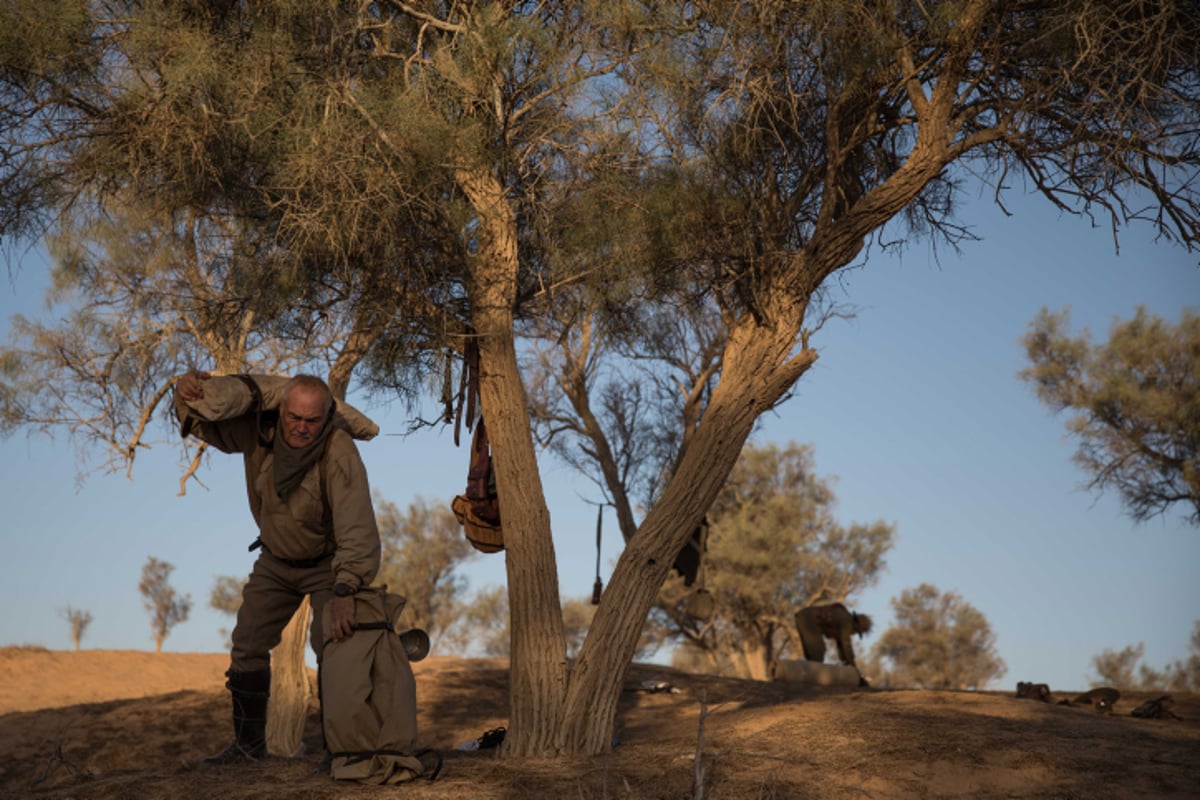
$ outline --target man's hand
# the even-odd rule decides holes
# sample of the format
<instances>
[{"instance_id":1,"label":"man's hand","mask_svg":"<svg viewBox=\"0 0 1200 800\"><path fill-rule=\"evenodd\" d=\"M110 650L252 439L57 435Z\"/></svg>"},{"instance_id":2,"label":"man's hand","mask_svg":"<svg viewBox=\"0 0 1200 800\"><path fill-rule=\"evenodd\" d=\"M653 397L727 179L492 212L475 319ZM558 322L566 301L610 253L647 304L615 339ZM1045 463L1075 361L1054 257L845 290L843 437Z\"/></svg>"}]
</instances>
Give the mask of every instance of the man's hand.
<instances>
[{"instance_id":1,"label":"man's hand","mask_svg":"<svg viewBox=\"0 0 1200 800\"><path fill-rule=\"evenodd\" d=\"M331 601L331 636L335 642L341 642L352 635L355 621L354 596L340 597L334 596Z\"/></svg>"},{"instance_id":2,"label":"man's hand","mask_svg":"<svg viewBox=\"0 0 1200 800\"><path fill-rule=\"evenodd\" d=\"M180 398L188 402L202 399L204 395L202 384L211 377L209 372L204 371L192 370L178 377L176 385L176 391Z\"/></svg>"}]
</instances>

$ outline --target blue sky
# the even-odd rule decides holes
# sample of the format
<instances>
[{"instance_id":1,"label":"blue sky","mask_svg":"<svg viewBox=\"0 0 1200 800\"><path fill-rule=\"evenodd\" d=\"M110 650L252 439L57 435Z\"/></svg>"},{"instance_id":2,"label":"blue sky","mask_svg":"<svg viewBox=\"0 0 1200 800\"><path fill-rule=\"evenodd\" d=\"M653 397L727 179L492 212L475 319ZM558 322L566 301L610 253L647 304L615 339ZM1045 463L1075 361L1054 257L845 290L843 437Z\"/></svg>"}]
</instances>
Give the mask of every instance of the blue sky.
<instances>
[{"instance_id":1,"label":"blue sky","mask_svg":"<svg viewBox=\"0 0 1200 800\"><path fill-rule=\"evenodd\" d=\"M877 630L857 647L870 647L891 620L890 599L923 581L959 594L987 617L1008 670L991 688L1010 689L1020 680L1045 682L1058 692L1087 687L1094 654L1143 642L1146 663L1158 669L1185 656L1193 624L1200 616L1200 529L1186 525L1179 510L1138 526L1126 516L1115 498L1086 493L1062 419L1051 414L1015 375L1024 365L1019 339L1040 308L1071 308L1073 329L1086 326L1102 340L1114 318L1128 318L1139 304L1174 323L1185 308L1200 309L1200 271L1194 256L1138 227L1122 232L1118 256L1110 230L1058 213L1040 200L1029 199L1009 218L982 200L968 206L963 217L983 239L934 258L926 244L913 245L902 257L873 255L867 267L844 273L835 294L858 311L854 319L833 321L812 340L822 356L787 404L764 421L755 441L812 443L819 474L835 477L839 519L845 524L882 519L896 525L897 539L881 582L856 600L855 609L876 616ZM84 648L153 649L148 617L136 587L148 555L175 564L172 584L196 603L190 619L173 630L163 649L179 652L220 652L230 620L206 607L215 575L246 575L253 561L245 546L255 538L237 458L214 457L184 497L179 497L176 451L162 446L140 456L131 479L94 474L77 487L77 455L65 434L55 440L19 433L0 441L0 494L4 507L0 583L15 603L0 619L0 644L38 644L57 650L71 647L68 626L57 612L68 605L93 613ZM403 507L416 496L447 502L464 484L467 454L445 429L407 437L402 407L360 403L385 434L360 447L375 490ZM548 455L541 464L554 527L562 592L568 596L589 596L594 575L595 492ZM43 314L44 266L32 256L0 285L0 337L7 339L11 314ZM473 589L505 582L503 556L479 556L464 569ZM606 578L620 543L613 520L606 520L603 559Z\"/></svg>"}]
</instances>

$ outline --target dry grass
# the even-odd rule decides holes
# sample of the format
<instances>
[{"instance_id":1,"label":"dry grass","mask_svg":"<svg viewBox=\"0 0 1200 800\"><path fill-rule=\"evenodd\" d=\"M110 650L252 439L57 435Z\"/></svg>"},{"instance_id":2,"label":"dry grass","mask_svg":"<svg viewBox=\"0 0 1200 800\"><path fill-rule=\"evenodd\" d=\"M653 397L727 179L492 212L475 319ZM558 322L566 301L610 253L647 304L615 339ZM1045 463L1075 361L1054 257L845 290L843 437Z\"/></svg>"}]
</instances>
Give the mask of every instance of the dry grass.
<instances>
[{"instance_id":1,"label":"dry grass","mask_svg":"<svg viewBox=\"0 0 1200 800\"><path fill-rule=\"evenodd\" d=\"M130 798L220 798L224 800L363 798L518 800L774 800L785 798L1191 798L1200 796L1200 695L1178 696L1174 710L1183 720L1147 720L1128 716L1143 696L1122 698L1113 715L1013 698L1012 694L827 689L699 676L650 665L633 666L622 698L616 747L600 757L513 761L497 757L496 751L460 751L455 747L507 721L507 665L504 661L431 658L416 666L423 744L444 752L443 777L389 788L341 784L312 772L320 739L314 707L304 736L312 755L216 769L197 766L198 758L222 748L229 734L228 699L222 686L225 655L97 651L67 652L7 647L0 654L0 797L116 800ZM642 692L643 681L666 681L676 692Z\"/></svg>"}]
</instances>

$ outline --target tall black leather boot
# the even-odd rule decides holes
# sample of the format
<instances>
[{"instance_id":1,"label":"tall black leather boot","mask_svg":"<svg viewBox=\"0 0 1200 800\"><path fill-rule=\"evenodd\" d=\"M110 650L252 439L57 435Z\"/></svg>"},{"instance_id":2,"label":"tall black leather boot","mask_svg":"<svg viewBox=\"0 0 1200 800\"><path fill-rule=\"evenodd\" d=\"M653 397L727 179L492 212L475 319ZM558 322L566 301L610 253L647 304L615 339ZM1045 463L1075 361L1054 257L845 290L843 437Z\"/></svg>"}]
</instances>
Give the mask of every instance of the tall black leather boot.
<instances>
[{"instance_id":1,"label":"tall black leather boot","mask_svg":"<svg viewBox=\"0 0 1200 800\"><path fill-rule=\"evenodd\" d=\"M206 765L223 765L237 762L262 760L267 757L266 738L267 709L270 687L270 668L262 670L242 672L227 671L227 686L231 693L235 739L222 752L204 759Z\"/></svg>"}]
</instances>

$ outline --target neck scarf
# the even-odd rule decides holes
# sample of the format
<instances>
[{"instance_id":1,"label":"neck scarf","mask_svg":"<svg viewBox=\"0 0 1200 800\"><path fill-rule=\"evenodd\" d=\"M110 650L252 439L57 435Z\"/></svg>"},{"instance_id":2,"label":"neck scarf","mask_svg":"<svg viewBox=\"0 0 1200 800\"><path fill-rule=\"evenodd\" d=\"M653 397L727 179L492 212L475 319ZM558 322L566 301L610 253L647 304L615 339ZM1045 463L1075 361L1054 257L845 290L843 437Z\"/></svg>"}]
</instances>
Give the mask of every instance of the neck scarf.
<instances>
[{"instance_id":1,"label":"neck scarf","mask_svg":"<svg viewBox=\"0 0 1200 800\"><path fill-rule=\"evenodd\" d=\"M299 485L311 467L319 461L323 454L328 438L334 429L332 408L321 430L310 443L300 448L294 448L287 443L284 437L282 416L277 424L274 439L273 481L276 492L280 498L284 498Z\"/></svg>"}]
</instances>

